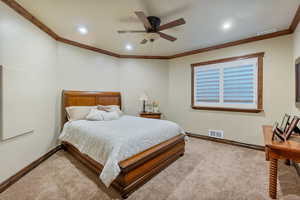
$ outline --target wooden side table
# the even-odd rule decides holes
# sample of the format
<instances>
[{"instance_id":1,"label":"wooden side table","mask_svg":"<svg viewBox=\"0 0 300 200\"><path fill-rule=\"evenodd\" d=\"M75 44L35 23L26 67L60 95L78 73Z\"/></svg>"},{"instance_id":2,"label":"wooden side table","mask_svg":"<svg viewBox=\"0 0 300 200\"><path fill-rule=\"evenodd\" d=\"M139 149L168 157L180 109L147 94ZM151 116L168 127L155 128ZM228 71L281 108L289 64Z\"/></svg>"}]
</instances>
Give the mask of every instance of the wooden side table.
<instances>
[{"instance_id":1,"label":"wooden side table","mask_svg":"<svg viewBox=\"0 0 300 200\"><path fill-rule=\"evenodd\" d=\"M161 119L161 115L163 114L159 113L147 112L141 112L140 115L140 117L147 118L157 119Z\"/></svg>"},{"instance_id":2,"label":"wooden side table","mask_svg":"<svg viewBox=\"0 0 300 200\"><path fill-rule=\"evenodd\" d=\"M272 126L263 126L264 141L265 145L266 161L270 161L269 174L269 195L272 199L276 199L277 193L277 176L278 160L281 159L285 160L288 159L292 160L297 163L299 163L300 161L300 140L299 136L293 136L288 140L284 142L273 140L272 139Z\"/></svg>"}]
</instances>

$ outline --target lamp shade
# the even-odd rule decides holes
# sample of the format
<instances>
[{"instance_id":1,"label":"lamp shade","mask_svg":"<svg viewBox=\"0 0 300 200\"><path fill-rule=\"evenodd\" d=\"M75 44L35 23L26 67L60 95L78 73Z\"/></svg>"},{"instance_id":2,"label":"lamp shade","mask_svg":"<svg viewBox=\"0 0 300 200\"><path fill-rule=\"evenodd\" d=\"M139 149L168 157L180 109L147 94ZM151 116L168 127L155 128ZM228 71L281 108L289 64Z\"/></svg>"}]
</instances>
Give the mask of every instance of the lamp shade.
<instances>
[{"instance_id":1,"label":"lamp shade","mask_svg":"<svg viewBox=\"0 0 300 200\"><path fill-rule=\"evenodd\" d=\"M142 93L139 99L141 101L148 101L149 98L146 93Z\"/></svg>"}]
</instances>

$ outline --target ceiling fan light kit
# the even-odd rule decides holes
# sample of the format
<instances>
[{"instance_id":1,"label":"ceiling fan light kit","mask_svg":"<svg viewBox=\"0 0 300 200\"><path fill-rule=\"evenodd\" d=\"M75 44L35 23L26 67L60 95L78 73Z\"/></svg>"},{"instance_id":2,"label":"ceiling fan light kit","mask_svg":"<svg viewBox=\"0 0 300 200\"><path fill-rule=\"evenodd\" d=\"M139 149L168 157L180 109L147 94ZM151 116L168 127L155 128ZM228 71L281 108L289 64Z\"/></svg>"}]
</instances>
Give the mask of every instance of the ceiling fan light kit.
<instances>
[{"instance_id":1,"label":"ceiling fan light kit","mask_svg":"<svg viewBox=\"0 0 300 200\"><path fill-rule=\"evenodd\" d=\"M146 33L145 37L141 42L141 44L146 44L148 41L153 42L158 39L162 38L173 42L178 39L170 35L160 32L160 31L182 25L186 23L184 19L182 18L173 21L168 23L161 26L161 21L159 17L154 16L150 16L146 17L145 13L141 11L136 11L138 12L135 12L136 15L140 20L143 23L145 30L122 30L118 31L119 34L126 33Z\"/></svg>"},{"instance_id":2,"label":"ceiling fan light kit","mask_svg":"<svg viewBox=\"0 0 300 200\"><path fill-rule=\"evenodd\" d=\"M160 36L158 33L153 33L155 32L151 33L148 33L145 35L145 39L151 42L153 42L161 37Z\"/></svg>"}]
</instances>

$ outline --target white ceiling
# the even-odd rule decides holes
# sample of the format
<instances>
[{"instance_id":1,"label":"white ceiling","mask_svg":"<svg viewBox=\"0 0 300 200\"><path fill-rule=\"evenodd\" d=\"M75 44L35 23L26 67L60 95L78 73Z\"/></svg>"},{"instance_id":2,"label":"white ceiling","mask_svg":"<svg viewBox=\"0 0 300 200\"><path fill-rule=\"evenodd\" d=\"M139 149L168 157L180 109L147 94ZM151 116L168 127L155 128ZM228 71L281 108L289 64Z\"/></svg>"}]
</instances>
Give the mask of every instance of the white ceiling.
<instances>
[{"instance_id":1,"label":"white ceiling","mask_svg":"<svg viewBox=\"0 0 300 200\"><path fill-rule=\"evenodd\" d=\"M254 36L259 32L261 32L272 29L282 30L288 28L297 10L300 0L17 0L22 6L62 37L121 54L150 55L157 55L166 56L187 51ZM136 30L143 30L143 26L133 13L136 11L143 11L148 15L154 15L160 17L163 24L182 17L186 20L186 24L163 32L167 33L178 38L174 43L163 39L144 45L139 44L145 35L141 34L118 34L117 30L129 29ZM85 25L90 32L86 35L80 35L75 28L80 25ZM229 21L233 24L231 29L224 31L222 28L223 23ZM134 50L130 51L125 49L126 44L131 44Z\"/></svg>"}]
</instances>

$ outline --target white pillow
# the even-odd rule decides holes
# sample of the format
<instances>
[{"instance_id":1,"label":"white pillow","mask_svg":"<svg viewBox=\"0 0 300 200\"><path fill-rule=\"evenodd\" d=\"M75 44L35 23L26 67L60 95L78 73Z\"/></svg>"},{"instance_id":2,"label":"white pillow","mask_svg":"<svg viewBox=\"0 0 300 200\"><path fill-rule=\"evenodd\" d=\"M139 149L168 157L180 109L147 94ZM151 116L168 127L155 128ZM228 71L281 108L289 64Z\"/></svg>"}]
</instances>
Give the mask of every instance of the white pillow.
<instances>
[{"instance_id":1,"label":"white pillow","mask_svg":"<svg viewBox=\"0 0 300 200\"><path fill-rule=\"evenodd\" d=\"M87 121L88 120L95 121L103 121L104 119L103 115L107 112L105 111L99 110L97 108L91 109L90 113L86 116Z\"/></svg>"},{"instance_id":2,"label":"white pillow","mask_svg":"<svg viewBox=\"0 0 300 200\"><path fill-rule=\"evenodd\" d=\"M111 112L116 111L120 117L122 114L123 114L121 110L120 111L120 106L116 105L107 105L109 106L98 105L98 109L101 110L108 111L106 112Z\"/></svg>"},{"instance_id":3,"label":"white pillow","mask_svg":"<svg viewBox=\"0 0 300 200\"><path fill-rule=\"evenodd\" d=\"M98 105L98 109L100 110L109 111L107 112L113 111L120 110L120 106L116 105L108 105L106 106L102 105Z\"/></svg>"},{"instance_id":4,"label":"white pillow","mask_svg":"<svg viewBox=\"0 0 300 200\"><path fill-rule=\"evenodd\" d=\"M80 120L84 120L91 110L91 109L95 109L98 107L96 106L71 106L66 108L68 120L71 121Z\"/></svg>"},{"instance_id":5,"label":"white pillow","mask_svg":"<svg viewBox=\"0 0 300 200\"><path fill-rule=\"evenodd\" d=\"M105 112L104 110L103 116L102 114L104 121L109 121L119 119L120 115L119 115L118 111Z\"/></svg>"}]
</instances>

